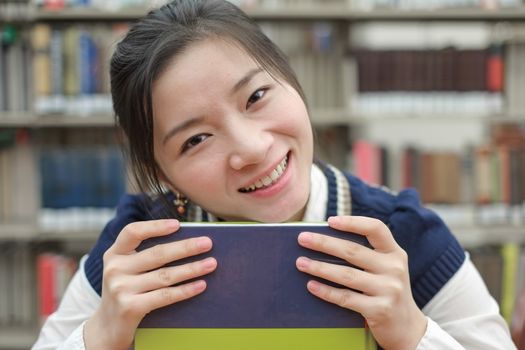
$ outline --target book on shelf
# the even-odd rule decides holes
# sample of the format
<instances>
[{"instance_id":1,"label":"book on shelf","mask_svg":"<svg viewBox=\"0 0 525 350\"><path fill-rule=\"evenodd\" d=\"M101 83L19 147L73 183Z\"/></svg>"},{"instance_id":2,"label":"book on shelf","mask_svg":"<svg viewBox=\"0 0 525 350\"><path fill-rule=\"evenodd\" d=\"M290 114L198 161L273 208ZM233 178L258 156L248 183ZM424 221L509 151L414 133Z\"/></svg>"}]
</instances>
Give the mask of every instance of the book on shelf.
<instances>
[{"instance_id":1,"label":"book on shelf","mask_svg":"<svg viewBox=\"0 0 525 350\"><path fill-rule=\"evenodd\" d=\"M284 23L262 22L261 27L267 36L279 46L287 56L291 65L295 72L304 92L310 107L315 110L331 109L342 110L346 107L349 92L351 76L346 75L348 62L345 52L344 40L336 26L330 23Z\"/></svg>"},{"instance_id":2,"label":"book on shelf","mask_svg":"<svg viewBox=\"0 0 525 350\"><path fill-rule=\"evenodd\" d=\"M1 141L0 148L0 222L30 222L35 216L38 211L39 205L39 196L36 157L35 153L33 136L29 130L25 129L19 129L11 130L0 130L0 137Z\"/></svg>"},{"instance_id":3,"label":"book on shelf","mask_svg":"<svg viewBox=\"0 0 525 350\"><path fill-rule=\"evenodd\" d=\"M315 148L315 157L318 159L342 169L349 169L348 158L348 151L350 150L349 129L348 125L333 125L329 126L320 126L316 127L314 132Z\"/></svg>"},{"instance_id":4,"label":"book on shelf","mask_svg":"<svg viewBox=\"0 0 525 350\"><path fill-rule=\"evenodd\" d=\"M525 101L521 97L525 90L524 47L525 39L523 25L519 23L508 24L503 31L500 23L478 22L380 23L353 24L350 35L352 44L351 53L357 65L357 92L352 98L351 111L359 116L410 115L416 116L441 115L492 117L497 116L521 117L525 112Z\"/></svg>"},{"instance_id":5,"label":"book on shelf","mask_svg":"<svg viewBox=\"0 0 525 350\"><path fill-rule=\"evenodd\" d=\"M487 287L489 292L499 304L502 299L502 281L503 267L504 263L500 248L495 246L485 246L469 250L470 258L473 263L477 268Z\"/></svg>"},{"instance_id":6,"label":"book on shelf","mask_svg":"<svg viewBox=\"0 0 525 350\"><path fill-rule=\"evenodd\" d=\"M507 243L508 244L486 246L469 249L470 258L478 270L486 285L489 292L500 306L502 315L509 321L512 316L512 312L517 298L524 287L525 257L525 251L519 244Z\"/></svg>"},{"instance_id":7,"label":"book on shelf","mask_svg":"<svg viewBox=\"0 0 525 350\"><path fill-rule=\"evenodd\" d=\"M19 29L12 25L0 25L0 112L15 112L28 110L30 106L30 97L26 92L30 87L31 58L29 39L25 30Z\"/></svg>"},{"instance_id":8,"label":"book on shelf","mask_svg":"<svg viewBox=\"0 0 525 350\"><path fill-rule=\"evenodd\" d=\"M501 281L502 298L500 304L501 312L506 321L510 323L517 295L516 278L518 270L519 256L520 247L516 244L512 243L504 243L501 248L501 252L503 260L503 267Z\"/></svg>"},{"instance_id":9,"label":"book on shelf","mask_svg":"<svg viewBox=\"0 0 525 350\"><path fill-rule=\"evenodd\" d=\"M362 139L351 141L350 162L350 170L365 181L376 185L385 186L396 191L411 187L418 189L422 203L436 207L446 220L460 226L469 226L477 224L490 225L522 225L525 221L525 185L523 181L525 177L525 137L521 125L498 125L492 137L492 142L467 146L463 150L431 149L418 144L405 145L397 149L390 149L381 143Z\"/></svg>"},{"instance_id":10,"label":"book on shelf","mask_svg":"<svg viewBox=\"0 0 525 350\"><path fill-rule=\"evenodd\" d=\"M288 8L299 4L306 7L333 6L338 6L343 10L348 8L356 10L366 11L390 9L407 10L431 10L447 8L458 8L487 9L492 10L500 8L509 8L518 7L522 4L521 0L501 0L479 1L460 0L434 1L430 3L418 0L404 0L400 1L388 0L282 0L231 0L232 3L248 10L255 8ZM115 10L128 7L145 7L150 5L150 1L146 0L113 0L109 2L101 0L32 0L36 5L51 10L59 10L68 7L84 7L89 6L104 9L110 9Z\"/></svg>"},{"instance_id":11,"label":"book on shelf","mask_svg":"<svg viewBox=\"0 0 525 350\"><path fill-rule=\"evenodd\" d=\"M383 172L382 167L382 159L384 155L381 151L381 146L377 144L363 140L355 140L352 144L352 156L354 167L354 171L355 175L367 182L376 185L384 184L382 177Z\"/></svg>"},{"instance_id":12,"label":"book on shelf","mask_svg":"<svg viewBox=\"0 0 525 350\"><path fill-rule=\"evenodd\" d=\"M63 254L47 252L48 253L41 253L36 256L36 277L38 293L38 313L41 324L57 309L60 302L69 282L77 268L77 259Z\"/></svg>"},{"instance_id":13,"label":"book on shelf","mask_svg":"<svg viewBox=\"0 0 525 350\"><path fill-rule=\"evenodd\" d=\"M140 324L135 336L135 350L153 350L168 349L175 340L182 348L203 349L215 348L242 349L248 348L263 349L287 349L291 348L316 349L320 346L335 349L365 349L367 340L364 321L360 314L324 301L309 293L306 288L307 280L316 279L297 270L295 262L299 255L336 264L348 264L341 259L303 248L296 242L299 232L307 231L325 234L367 245L366 239L360 235L334 230L325 223L258 224L252 223L223 223L213 224L183 223L178 231L170 235L146 240L138 249L142 250L156 245L191 237L208 236L213 240L213 249L208 253L178 261L169 265L179 265L209 256L215 257L218 262L217 270L206 276L207 288L203 293L195 297L148 313Z\"/></svg>"},{"instance_id":14,"label":"book on shelf","mask_svg":"<svg viewBox=\"0 0 525 350\"><path fill-rule=\"evenodd\" d=\"M36 313L36 305L35 278L31 248L26 244L19 242L0 242L0 249L2 253L0 256L0 283L2 283L2 288L0 291L0 328L25 327L35 326L34 322Z\"/></svg>"},{"instance_id":15,"label":"book on shelf","mask_svg":"<svg viewBox=\"0 0 525 350\"><path fill-rule=\"evenodd\" d=\"M42 200L39 218L39 225L43 230L93 229L98 230L103 226L105 221L110 219L120 198L126 191L126 176L124 163L121 152L114 146L110 147L94 146L78 146L65 149L61 148L46 148L40 155L41 192Z\"/></svg>"},{"instance_id":16,"label":"book on shelf","mask_svg":"<svg viewBox=\"0 0 525 350\"><path fill-rule=\"evenodd\" d=\"M428 203L459 203L463 200L460 198L461 178L461 156L450 152L435 152L423 154L421 174L421 197L423 202Z\"/></svg>"},{"instance_id":17,"label":"book on shelf","mask_svg":"<svg viewBox=\"0 0 525 350\"><path fill-rule=\"evenodd\" d=\"M32 41L34 73L33 75L35 100L34 105L35 112L40 114L63 113L74 115L111 114L112 109L109 88L109 61L115 45L119 38L128 30L129 24L123 23L68 25L56 25L43 22L35 24L32 34Z\"/></svg>"},{"instance_id":18,"label":"book on shelf","mask_svg":"<svg viewBox=\"0 0 525 350\"><path fill-rule=\"evenodd\" d=\"M391 9L409 11L422 10L457 9L457 8L464 9L478 9L493 10L507 8L518 8L523 5L522 0L491 0L481 1L459 0L448 0L434 1L430 2L417 0L349 0L349 4L352 9L367 11Z\"/></svg>"},{"instance_id":19,"label":"book on shelf","mask_svg":"<svg viewBox=\"0 0 525 350\"><path fill-rule=\"evenodd\" d=\"M505 58L504 64L506 68L504 86L506 94L506 98L505 102L508 110L508 115L522 117L525 113L525 100L523 96L525 89L525 27L522 26L516 29L515 38L507 42L505 49Z\"/></svg>"},{"instance_id":20,"label":"book on shelf","mask_svg":"<svg viewBox=\"0 0 525 350\"><path fill-rule=\"evenodd\" d=\"M352 51L358 67L358 91L353 101L352 110L358 114L400 113L429 114L450 113L459 111L473 114L502 113L503 103L502 89L497 90L495 67L493 54L487 49L458 49L454 48L432 49L373 49L357 48ZM491 69L490 86L488 79L488 69ZM503 70L503 65L500 61L500 69Z\"/></svg>"}]
</instances>

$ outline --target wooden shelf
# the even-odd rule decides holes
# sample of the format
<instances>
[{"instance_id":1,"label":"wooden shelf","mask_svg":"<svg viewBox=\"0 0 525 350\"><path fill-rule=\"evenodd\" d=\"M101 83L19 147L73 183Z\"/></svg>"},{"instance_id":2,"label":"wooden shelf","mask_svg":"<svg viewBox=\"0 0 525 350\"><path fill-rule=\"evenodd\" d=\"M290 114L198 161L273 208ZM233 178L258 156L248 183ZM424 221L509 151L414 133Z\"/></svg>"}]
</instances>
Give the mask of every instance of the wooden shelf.
<instances>
[{"instance_id":1,"label":"wooden shelf","mask_svg":"<svg viewBox=\"0 0 525 350\"><path fill-rule=\"evenodd\" d=\"M429 120L434 121L441 121L449 123L468 121L496 124L503 123L525 123L525 118L521 116L491 115L487 114L477 114L437 113L426 114L422 113L397 113L395 114L350 114L349 121L351 123L359 124L382 121L394 121L398 122L425 121Z\"/></svg>"},{"instance_id":2,"label":"wooden shelf","mask_svg":"<svg viewBox=\"0 0 525 350\"><path fill-rule=\"evenodd\" d=\"M95 8L80 8L68 8L61 10L49 10L39 9L35 11L33 20L40 21L94 21L92 20L101 21L133 21L145 15L149 11L145 8L131 8L121 9L114 11L106 11Z\"/></svg>"},{"instance_id":3,"label":"wooden shelf","mask_svg":"<svg viewBox=\"0 0 525 350\"><path fill-rule=\"evenodd\" d=\"M42 241L59 240L69 242L94 242L98 237L102 229L74 230L64 230L56 231L39 229L36 224L0 224L0 241L10 240L19 241ZM479 246L506 243L525 243L525 226L498 225L496 226L464 226L452 227L451 229L458 239L467 248Z\"/></svg>"},{"instance_id":4,"label":"wooden shelf","mask_svg":"<svg viewBox=\"0 0 525 350\"><path fill-rule=\"evenodd\" d=\"M83 116L78 116L62 114L44 115L39 115L29 112L16 112L10 113L0 112L0 127L27 127L31 128L50 127L110 127L114 126L114 119L112 115L108 114L98 114Z\"/></svg>"},{"instance_id":5,"label":"wooden shelf","mask_svg":"<svg viewBox=\"0 0 525 350\"><path fill-rule=\"evenodd\" d=\"M36 340L38 335L39 329L35 328L2 328L0 331L0 349L5 350L26 350L30 348Z\"/></svg>"},{"instance_id":6,"label":"wooden shelf","mask_svg":"<svg viewBox=\"0 0 525 350\"><path fill-rule=\"evenodd\" d=\"M402 122L407 121L437 120L446 122L477 121L484 123L525 123L525 118L518 116L467 114L463 115L451 114L432 114L428 115L418 114L397 114L387 115L381 114L373 115L353 114L347 110L328 109L324 110L312 110L310 114L313 126L319 126L341 124L362 124L370 122L385 121L393 120ZM78 116L62 114L50 115L39 115L29 112L16 112L10 113L0 112L0 128L16 128L20 127L31 128L62 127L114 127L115 125L113 116L109 114L102 114L83 116Z\"/></svg>"},{"instance_id":7,"label":"wooden shelf","mask_svg":"<svg viewBox=\"0 0 525 350\"><path fill-rule=\"evenodd\" d=\"M331 5L328 6L315 6L252 8L244 9L248 14L258 20L334 20L357 21L417 21L421 20L430 21L520 21L525 20L525 7L488 10L476 8L457 8L430 10L409 10L389 9L365 11L353 10L343 6ZM112 11L106 11L90 8L70 8L58 11L42 10L41 9L34 11L34 16L31 20L44 21L131 21L143 16L149 11L145 8L129 8Z\"/></svg>"},{"instance_id":8,"label":"wooden shelf","mask_svg":"<svg viewBox=\"0 0 525 350\"><path fill-rule=\"evenodd\" d=\"M38 229L36 228L36 224L30 223L0 223L0 240L10 240L10 239L18 241L22 241L30 239L37 235Z\"/></svg>"},{"instance_id":9,"label":"wooden shelf","mask_svg":"<svg viewBox=\"0 0 525 350\"><path fill-rule=\"evenodd\" d=\"M366 12L355 12L350 14L351 20L382 20L405 21L410 20L417 21L421 20L428 21L506 21L512 21L516 20L521 21L525 19L525 8L521 7L517 8L511 8L495 10L488 10L472 8L456 8L432 10L377 10Z\"/></svg>"},{"instance_id":10,"label":"wooden shelf","mask_svg":"<svg viewBox=\"0 0 525 350\"><path fill-rule=\"evenodd\" d=\"M44 230L38 227L38 225L34 223L0 223L0 241L6 241L10 240L15 241L54 241L56 240L70 242L94 242L100 234L103 227L83 230Z\"/></svg>"},{"instance_id":11,"label":"wooden shelf","mask_svg":"<svg viewBox=\"0 0 525 350\"><path fill-rule=\"evenodd\" d=\"M513 243L520 244L525 243L525 225L520 226L500 225L493 226L482 226L460 227L452 227L451 230L462 244L468 249L486 245L496 245L504 243Z\"/></svg>"}]
</instances>

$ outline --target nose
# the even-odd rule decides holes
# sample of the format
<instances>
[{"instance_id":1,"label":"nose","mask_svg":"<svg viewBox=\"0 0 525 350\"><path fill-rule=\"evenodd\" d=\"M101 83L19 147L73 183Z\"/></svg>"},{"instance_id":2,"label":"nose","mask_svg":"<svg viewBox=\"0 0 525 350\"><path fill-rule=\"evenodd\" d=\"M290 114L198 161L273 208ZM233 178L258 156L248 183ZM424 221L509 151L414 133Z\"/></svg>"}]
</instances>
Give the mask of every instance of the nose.
<instances>
[{"instance_id":1,"label":"nose","mask_svg":"<svg viewBox=\"0 0 525 350\"><path fill-rule=\"evenodd\" d=\"M273 143L273 136L269 131L257 127L256 122L246 121L241 123L237 123L235 128L232 128L231 134L232 146L232 150L229 157L229 162L231 167L236 170L239 170L246 166L256 164L263 161L266 157Z\"/></svg>"}]
</instances>

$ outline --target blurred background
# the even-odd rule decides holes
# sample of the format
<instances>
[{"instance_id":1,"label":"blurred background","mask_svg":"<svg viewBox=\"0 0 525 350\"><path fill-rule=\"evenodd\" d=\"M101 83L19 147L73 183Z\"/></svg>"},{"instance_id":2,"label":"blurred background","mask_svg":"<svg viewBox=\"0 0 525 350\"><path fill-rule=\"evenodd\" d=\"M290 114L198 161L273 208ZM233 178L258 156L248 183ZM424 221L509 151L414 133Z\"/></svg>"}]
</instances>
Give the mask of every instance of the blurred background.
<instances>
[{"instance_id":1,"label":"blurred background","mask_svg":"<svg viewBox=\"0 0 525 350\"><path fill-rule=\"evenodd\" d=\"M422 201L441 215L470 254L510 324L517 297L525 282L525 119L525 1L518 0L232 0L258 21L267 35L281 47L290 60L305 91L315 132L318 158L352 172L371 183L397 190L413 186L420 191ZM126 191L133 191L120 150L118 132L114 129L107 65L115 44L128 30L130 23L166 1L120 0L0 0L0 287L0 349L28 349L36 337L41 322L57 307L63 292L82 255L88 252L106 222L111 218L119 197Z\"/></svg>"}]
</instances>

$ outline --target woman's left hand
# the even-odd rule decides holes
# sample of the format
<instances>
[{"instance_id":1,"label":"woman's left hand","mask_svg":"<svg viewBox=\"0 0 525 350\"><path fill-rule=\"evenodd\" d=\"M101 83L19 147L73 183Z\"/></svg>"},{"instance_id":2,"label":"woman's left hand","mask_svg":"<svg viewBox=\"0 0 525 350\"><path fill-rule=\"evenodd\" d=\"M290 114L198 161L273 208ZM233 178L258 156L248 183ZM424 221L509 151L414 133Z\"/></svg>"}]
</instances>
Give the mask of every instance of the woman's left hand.
<instances>
[{"instance_id":1,"label":"woman's left hand","mask_svg":"<svg viewBox=\"0 0 525 350\"><path fill-rule=\"evenodd\" d=\"M324 300L355 311L363 315L376 341L386 350L406 350L415 349L426 330L427 322L426 318L415 302L412 296L409 275L407 254L395 241L388 227L381 221L373 218L353 216L330 217L328 222L331 227L338 230L365 235L373 249L355 242L315 233L303 232L298 237L299 244L304 247L338 257L355 266L343 266L309 259L305 257L298 258L296 264L300 271L334 282L348 288L337 288L311 280L306 286L311 293Z\"/></svg>"}]
</instances>

